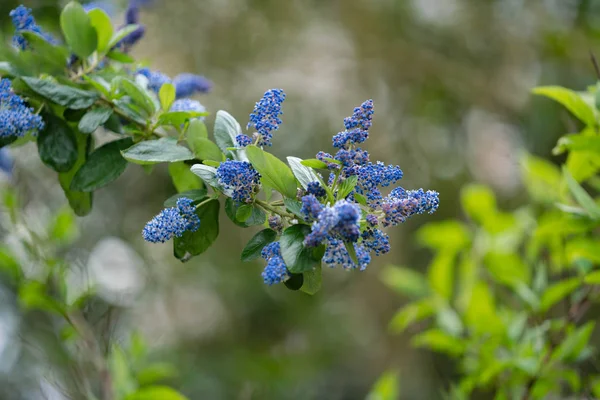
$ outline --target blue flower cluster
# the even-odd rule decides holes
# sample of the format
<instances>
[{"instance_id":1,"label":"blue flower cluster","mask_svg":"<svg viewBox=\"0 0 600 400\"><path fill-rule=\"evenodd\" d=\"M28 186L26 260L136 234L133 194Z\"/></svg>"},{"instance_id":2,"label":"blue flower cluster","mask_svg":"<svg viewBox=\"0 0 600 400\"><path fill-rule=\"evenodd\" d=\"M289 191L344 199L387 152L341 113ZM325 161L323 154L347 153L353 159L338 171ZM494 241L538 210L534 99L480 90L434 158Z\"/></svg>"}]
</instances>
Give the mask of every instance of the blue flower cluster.
<instances>
[{"instance_id":1,"label":"blue flower cluster","mask_svg":"<svg viewBox=\"0 0 600 400\"><path fill-rule=\"evenodd\" d=\"M307 186L307 187L306 191L310 194L312 194L317 197L323 197L326 195L326 191L317 180L314 182L310 182Z\"/></svg>"},{"instance_id":2,"label":"blue flower cluster","mask_svg":"<svg viewBox=\"0 0 600 400\"><path fill-rule=\"evenodd\" d=\"M28 48L28 43L21 33L22 32L27 31L35 33L41 36L48 42L54 44L56 43L55 39L49 34L43 31L37 24L34 18L31 14L31 9L24 6L20 5L9 13L9 15L16 30L12 40L14 46L20 50L24 50Z\"/></svg>"},{"instance_id":3,"label":"blue flower cluster","mask_svg":"<svg viewBox=\"0 0 600 400\"><path fill-rule=\"evenodd\" d=\"M282 113L281 106L286 97L286 95L282 89L271 89L266 91L261 100L255 104L254 110L250 115L250 119L247 128L253 127L256 131L254 135L254 140L247 136L242 134L236 137L236 141L240 146L244 147L255 141L258 146L271 146L272 132L278 129L282 121L279 117Z\"/></svg>"},{"instance_id":4,"label":"blue flower cluster","mask_svg":"<svg viewBox=\"0 0 600 400\"><path fill-rule=\"evenodd\" d=\"M347 149L352 145L362 143L367 139L369 135L368 131L372 124L372 117L374 112L372 100L366 100L361 106L354 109L353 115L344 119L344 123L346 130L337 134L333 138L333 146L342 149Z\"/></svg>"},{"instance_id":5,"label":"blue flower cluster","mask_svg":"<svg viewBox=\"0 0 600 400\"><path fill-rule=\"evenodd\" d=\"M179 111L194 112L205 112L206 109L199 101L185 98L186 99L181 99L174 101L169 111L175 112ZM197 117L201 120L204 120L204 117Z\"/></svg>"},{"instance_id":6,"label":"blue flower cluster","mask_svg":"<svg viewBox=\"0 0 600 400\"><path fill-rule=\"evenodd\" d=\"M407 191L400 187L393 189L391 193L383 199L380 208L384 215L382 222L384 227L397 225L404 222L407 218L413 215L427 213L431 214L436 211L439 205L439 194L435 191L430 190L426 191L422 189Z\"/></svg>"},{"instance_id":7,"label":"blue flower cluster","mask_svg":"<svg viewBox=\"0 0 600 400\"><path fill-rule=\"evenodd\" d=\"M283 222L280 216L278 215L273 215L268 218L268 224L271 229L277 232L281 232L283 228Z\"/></svg>"},{"instance_id":8,"label":"blue flower cluster","mask_svg":"<svg viewBox=\"0 0 600 400\"><path fill-rule=\"evenodd\" d=\"M22 137L28 132L34 130L40 130L44 128L44 123L42 119L39 115L35 114L33 108L28 107L22 98L13 92L10 79L0 79L0 137Z\"/></svg>"},{"instance_id":9,"label":"blue flower cluster","mask_svg":"<svg viewBox=\"0 0 600 400\"><path fill-rule=\"evenodd\" d=\"M162 211L146 224L142 233L144 239L149 242L156 243L160 242L163 243L174 237L181 237L185 231L195 232L200 226L200 220L198 216L195 212L195 208L191 199L183 197L177 200L176 207L167 208Z\"/></svg>"},{"instance_id":10,"label":"blue flower cluster","mask_svg":"<svg viewBox=\"0 0 600 400\"><path fill-rule=\"evenodd\" d=\"M220 164L216 171L216 175L218 182L225 189L231 192L232 199L238 203L251 203L255 192L260 182L260 175L252 166L249 162L243 161L228 160Z\"/></svg>"},{"instance_id":11,"label":"blue flower cluster","mask_svg":"<svg viewBox=\"0 0 600 400\"><path fill-rule=\"evenodd\" d=\"M360 230L359 221L361 214L361 210L357 204L344 200L340 200L330 207L326 207L322 208L312 226L310 234L305 237L304 244L308 247L315 247L319 245L329 238L339 239L348 242L356 242L360 236ZM314 196L309 195L306 201L302 204L314 208L316 206L309 204L314 201ZM316 210L311 210L310 215L314 216ZM309 215L309 211L304 214Z\"/></svg>"},{"instance_id":12,"label":"blue flower cluster","mask_svg":"<svg viewBox=\"0 0 600 400\"><path fill-rule=\"evenodd\" d=\"M328 244L322 261L328 266L332 268L339 265L348 270L355 269L365 270L371 261L371 257L369 253L362 245L355 243L347 244L352 247L353 245L358 263L357 265L352 259L346 248L346 246L342 240L329 237L328 240Z\"/></svg>"},{"instance_id":13,"label":"blue flower cluster","mask_svg":"<svg viewBox=\"0 0 600 400\"><path fill-rule=\"evenodd\" d=\"M141 68L136 71L136 73L145 77L148 79L148 88L154 92L158 93L163 84L168 83L172 83L175 87L177 100L188 97L196 93L206 93L210 91L212 87L212 82L202 76L189 73L183 73L178 75L173 79L159 71L153 71L148 68Z\"/></svg>"},{"instance_id":14,"label":"blue flower cluster","mask_svg":"<svg viewBox=\"0 0 600 400\"><path fill-rule=\"evenodd\" d=\"M262 274L263 279L265 284L270 285L281 283L288 279L289 277L285 263L281 255L279 242L273 242L264 247L261 253L262 258L266 260L267 264Z\"/></svg>"}]
</instances>

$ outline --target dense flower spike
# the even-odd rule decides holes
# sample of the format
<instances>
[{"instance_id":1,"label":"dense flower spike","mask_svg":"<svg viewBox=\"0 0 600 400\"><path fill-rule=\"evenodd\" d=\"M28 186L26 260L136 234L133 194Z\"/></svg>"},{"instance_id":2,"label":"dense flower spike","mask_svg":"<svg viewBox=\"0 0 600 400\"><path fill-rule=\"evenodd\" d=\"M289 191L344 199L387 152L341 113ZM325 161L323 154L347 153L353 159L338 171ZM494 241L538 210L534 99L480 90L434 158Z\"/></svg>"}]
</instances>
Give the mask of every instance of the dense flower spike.
<instances>
[{"instance_id":1,"label":"dense flower spike","mask_svg":"<svg viewBox=\"0 0 600 400\"><path fill-rule=\"evenodd\" d=\"M178 199L176 207L167 208L162 211L146 224L143 230L142 234L145 240L149 242L156 243L160 242L163 243L174 237L181 237L185 231L196 231L200 225L200 218L195 214L195 210L191 199L183 197Z\"/></svg>"},{"instance_id":2,"label":"dense flower spike","mask_svg":"<svg viewBox=\"0 0 600 400\"><path fill-rule=\"evenodd\" d=\"M237 144L237 146L241 147L245 147L251 144L252 144L252 138L244 134L240 134L236 136L235 140Z\"/></svg>"},{"instance_id":3,"label":"dense flower spike","mask_svg":"<svg viewBox=\"0 0 600 400\"><path fill-rule=\"evenodd\" d=\"M148 68L142 68L137 71L137 74L141 75L147 78L148 82L148 88L154 92L158 93L163 84L167 83L171 83L171 79L166 75L158 71L152 71Z\"/></svg>"},{"instance_id":4,"label":"dense flower spike","mask_svg":"<svg viewBox=\"0 0 600 400\"><path fill-rule=\"evenodd\" d=\"M351 242L356 242L360 235L360 230L359 221L361 213L360 209L357 204L349 202L345 200L340 200L332 207L325 207L318 215L317 220L313 223L310 234L306 236L304 243L306 247L313 247L317 246L321 243L329 236Z\"/></svg>"},{"instance_id":5,"label":"dense flower spike","mask_svg":"<svg viewBox=\"0 0 600 400\"><path fill-rule=\"evenodd\" d=\"M25 38L19 33L26 31L32 32L38 34L50 43L56 43L55 39L50 35L42 30L37 24L34 18L31 14L31 9L21 5L9 13L16 31L15 35L13 37L13 45L17 48L23 50L27 49L28 44Z\"/></svg>"},{"instance_id":6,"label":"dense flower spike","mask_svg":"<svg viewBox=\"0 0 600 400\"><path fill-rule=\"evenodd\" d=\"M365 195L370 201L379 201L382 197L381 193L379 190L380 187L387 187L403 178L403 173L399 166L387 165L381 162L374 163L369 163L360 167L357 169L358 181L356 191L361 194Z\"/></svg>"},{"instance_id":7,"label":"dense flower spike","mask_svg":"<svg viewBox=\"0 0 600 400\"><path fill-rule=\"evenodd\" d=\"M389 235L378 229L374 229L372 230L367 230L362 233L362 243L369 251L373 251L378 256L386 253L390 251Z\"/></svg>"},{"instance_id":8,"label":"dense flower spike","mask_svg":"<svg viewBox=\"0 0 600 400\"><path fill-rule=\"evenodd\" d=\"M233 161L229 160L220 164L216 171L216 176L220 185L232 192L231 196L237 203L248 203L252 202L254 192L260 181L260 175L252 166L249 162L241 161Z\"/></svg>"},{"instance_id":9,"label":"dense flower spike","mask_svg":"<svg viewBox=\"0 0 600 400\"><path fill-rule=\"evenodd\" d=\"M256 103L253 111L250 115L250 120L247 126L248 128L253 127L258 134L257 137L257 146L271 146L272 131L277 130L282 122L278 115L284 114L281 110L281 105L285 99L286 96L282 89L271 89L266 91L262 99Z\"/></svg>"},{"instance_id":10,"label":"dense flower spike","mask_svg":"<svg viewBox=\"0 0 600 400\"><path fill-rule=\"evenodd\" d=\"M13 92L10 79L0 79L0 137L22 137L28 132L34 130L40 130L44 128L44 123L42 119L39 115L35 114L33 108L28 107L24 102L22 98L17 95Z\"/></svg>"},{"instance_id":11,"label":"dense flower spike","mask_svg":"<svg viewBox=\"0 0 600 400\"><path fill-rule=\"evenodd\" d=\"M307 186L307 192L317 197L322 197L326 195L326 191L325 190L318 181L314 181L316 182L310 182Z\"/></svg>"},{"instance_id":12,"label":"dense flower spike","mask_svg":"<svg viewBox=\"0 0 600 400\"><path fill-rule=\"evenodd\" d=\"M280 216L278 215L273 215L269 217L268 221L269 227L273 230L277 232L281 232L283 228L283 222Z\"/></svg>"},{"instance_id":13,"label":"dense flower spike","mask_svg":"<svg viewBox=\"0 0 600 400\"><path fill-rule=\"evenodd\" d=\"M268 262L262 274L263 279L265 284L270 285L281 283L288 279L289 277L285 263L281 255L279 242L275 242L269 244L262 249L261 256Z\"/></svg>"},{"instance_id":14,"label":"dense flower spike","mask_svg":"<svg viewBox=\"0 0 600 400\"><path fill-rule=\"evenodd\" d=\"M345 131L339 133L333 137L333 146L337 148L347 148L353 144L358 144L364 142L368 137L368 130L371 126L373 113L373 100L366 100L360 107L356 107L352 116L344 119Z\"/></svg>"},{"instance_id":15,"label":"dense flower spike","mask_svg":"<svg viewBox=\"0 0 600 400\"><path fill-rule=\"evenodd\" d=\"M302 205L301 212L304 216L307 221L316 220L323 209L323 207L317 198L312 194L310 194L302 197Z\"/></svg>"},{"instance_id":16,"label":"dense flower spike","mask_svg":"<svg viewBox=\"0 0 600 400\"><path fill-rule=\"evenodd\" d=\"M321 161L327 164L328 169L332 170L339 169L340 166L336 163L329 160L333 160L334 158L331 154L321 151L316 154L316 158Z\"/></svg>"},{"instance_id":17,"label":"dense flower spike","mask_svg":"<svg viewBox=\"0 0 600 400\"><path fill-rule=\"evenodd\" d=\"M206 93L211 90L213 85L211 81L206 78L202 76L189 73L183 73L176 76L173 80L173 84L176 90L176 98L188 97L196 93Z\"/></svg>"},{"instance_id":18,"label":"dense flower spike","mask_svg":"<svg viewBox=\"0 0 600 400\"><path fill-rule=\"evenodd\" d=\"M365 270L371 261L371 257L368 251L363 246L356 244L349 244L354 247L357 257L358 265L353 261L344 244L343 241L329 237L328 240L328 244L323 259L323 263L332 268L338 265L342 266L345 269L356 269Z\"/></svg>"},{"instance_id":19,"label":"dense flower spike","mask_svg":"<svg viewBox=\"0 0 600 400\"><path fill-rule=\"evenodd\" d=\"M383 199L381 206L384 216L382 223L384 227L397 225L404 222L408 218L413 215L427 213L431 214L436 211L439 205L439 195L436 191L429 190L426 192L422 189L405 191L403 188L396 188L388 196Z\"/></svg>"}]
</instances>

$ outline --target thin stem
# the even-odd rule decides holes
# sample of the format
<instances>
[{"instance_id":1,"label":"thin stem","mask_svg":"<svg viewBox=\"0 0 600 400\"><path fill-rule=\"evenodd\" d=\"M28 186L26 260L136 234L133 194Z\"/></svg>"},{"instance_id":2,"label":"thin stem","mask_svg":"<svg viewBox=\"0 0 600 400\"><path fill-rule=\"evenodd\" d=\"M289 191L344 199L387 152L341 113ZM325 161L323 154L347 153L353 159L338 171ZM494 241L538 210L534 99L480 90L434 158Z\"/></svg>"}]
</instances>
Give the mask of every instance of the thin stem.
<instances>
[{"instance_id":1,"label":"thin stem","mask_svg":"<svg viewBox=\"0 0 600 400\"><path fill-rule=\"evenodd\" d=\"M292 219L298 218L296 216L286 212L279 210L274 207L273 207L268 203L258 199L254 201L259 206L267 211L270 211L284 217Z\"/></svg>"},{"instance_id":2,"label":"thin stem","mask_svg":"<svg viewBox=\"0 0 600 400\"><path fill-rule=\"evenodd\" d=\"M219 197L217 196L212 196L207 199L201 202L194 207L197 209L203 205L209 202L217 199Z\"/></svg>"}]
</instances>

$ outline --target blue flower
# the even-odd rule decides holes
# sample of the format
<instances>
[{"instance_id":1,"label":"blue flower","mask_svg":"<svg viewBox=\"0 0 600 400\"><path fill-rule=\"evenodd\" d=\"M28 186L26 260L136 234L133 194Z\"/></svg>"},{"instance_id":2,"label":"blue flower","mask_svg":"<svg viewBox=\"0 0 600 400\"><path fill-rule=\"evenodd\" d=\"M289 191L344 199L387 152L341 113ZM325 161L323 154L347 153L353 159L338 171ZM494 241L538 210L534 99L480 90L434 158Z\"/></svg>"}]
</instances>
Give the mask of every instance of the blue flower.
<instances>
[{"instance_id":1,"label":"blue flower","mask_svg":"<svg viewBox=\"0 0 600 400\"><path fill-rule=\"evenodd\" d=\"M322 260L326 265L332 268L338 265L342 266L345 269L356 269L365 270L371 261L371 257L368 251L361 245L355 243L349 244L355 247L354 248L357 256L358 266L351 258L342 240L335 239L331 237L328 238L328 242L324 256Z\"/></svg>"},{"instance_id":2,"label":"blue flower","mask_svg":"<svg viewBox=\"0 0 600 400\"><path fill-rule=\"evenodd\" d=\"M176 207L167 208L163 210L151 220L147 223L143 230L142 234L145 240L149 242L156 243L160 242L163 243L174 237L181 237L185 231L196 231L200 225L200 220L196 213L191 199L185 197L178 199Z\"/></svg>"},{"instance_id":3,"label":"blue flower","mask_svg":"<svg viewBox=\"0 0 600 400\"><path fill-rule=\"evenodd\" d=\"M281 105L286 96L282 89L271 89L266 91L264 95L260 101L256 103L253 111L250 115L250 120L247 126L247 128L253 127L259 135L258 146L271 146L272 131L277 130L282 122L278 115L284 114L281 110Z\"/></svg>"},{"instance_id":4,"label":"blue flower","mask_svg":"<svg viewBox=\"0 0 600 400\"><path fill-rule=\"evenodd\" d=\"M341 200L335 203L333 207L326 207L318 214L318 218L313 224L311 228L311 233L306 236L304 242L305 246L309 247L313 247L317 246L321 243L329 236L346 241L352 242L356 242L360 235L360 230L359 221L361 214L361 210L357 204L345 200Z\"/></svg>"},{"instance_id":5,"label":"blue flower","mask_svg":"<svg viewBox=\"0 0 600 400\"><path fill-rule=\"evenodd\" d=\"M387 187L403 178L403 173L399 166L387 165L379 161L375 163L369 163L366 165L358 167L356 172L358 176L358 181L356 189L357 192L366 196L371 201L376 202L382 198L381 192L379 190L380 187Z\"/></svg>"},{"instance_id":6,"label":"blue flower","mask_svg":"<svg viewBox=\"0 0 600 400\"><path fill-rule=\"evenodd\" d=\"M170 111L174 112L178 111L189 112L205 112L206 108L202 104L196 100L188 99L181 99L174 101L170 109ZM197 117L201 120L204 120L204 117Z\"/></svg>"},{"instance_id":7,"label":"blue flower","mask_svg":"<svg viewBox=\"0 0 600 400\"><path fill-rule=\"evenodd\" d=\"M384 214L384 218L382 222L384 227L397 225L404 222L408 218L413 215L427 213L431 214L436 211L439 205L439 194L435 191L429 190L425 192L423 189L413 190L407 191L401 188L396 188L387 196L382 201L380 207Z\"/></svg>"},{"instance_id":8,"label":"blue flower","mask_svg":"<svg viewBox=\"0 0 600 400\"><path fill-rule=\"evenodd\" d=\"M352 116L344 119L344 123L346 130L337 134L333 138L333 146L337 148L349 148L350 145L362 143L368 138L368 130L371 126L373 113L374 112L372 100L366 100L360 107L356 107Z\"/></svg>"},{"instance_id":9,"label":"blue flower","mask_svg":"<svg viewBox=\"0 0 600 400\"><path fill-rule=\"evenodd\" d=\"M362 243L364 247L370 251L373 251L378 256L386 253L390 251L389 236L385 233L379 229L368 229L362 233Z\"/></svg>"},{"instance_id":10,"label":"blue flower","mask_svg":"<svg viewBox=\"0 0 600 400\"><path fill-rule=\"evenodd\" d=\"M148 78L148 88L154 92L158 93L163 84L167 83L171 83L171 79L166 75L158 71L152 71L148 68L140 68L136 73Z\"/></svg>"},{"instance_id":11,"label":"blue flower","mask_svg":"<svg viewBox=\"0 0 600 400\"><path fill-rule=\"evenodd\" d=\"M231 191L233 200L239 203L250 203L253 199L254 193L260 182L260 175L252 166L249 162L229 160L220 164L216 171L216 176L219 184L223 186L226 190Z\"/></svg>"},{"instance_id":12,"label":"blue flower","mask_svg":"<svg viewBox=\"0 0 600 400\"><path fill-rule=\"evenodd\" d=\"M317 180L314 182L310 182L307 186L307 192L317 197L323 197L326 195L326 191Z\"/></svg>"},{"instance_id":13,"label":"blue flower","mask_svg":"<svg viewBox=\"0 0 600 400\"><path fill-rule=\"evenodd\" d=\"M22 137L28 132L34 130L40 130L44 128L44 123L41 117L35 114L33 108L28 107L24 102L24 100L13 92L10 79L0 79L0 137L7 137L11 136Z\"/></svg>"},{"instance_id":14,"label":"blue flower","mask_svg":"<svg viewBox=\"0 0 600 400\"><path fill-rule=\"evenodd\" d=\"M173 81L176 91L176 95L177 99L190 96L196 93L206 93L211 90L213 85L211 81L206 78L202 76L189 73L183 73L176 76Z\"/></svg>"},{"instance_id":15,"label":"blue flower","mask_svg":"<svg viewBox=\"0 0 600 400\"><path fill-rule=\"evenodd\" d=\"M339 169L340 166L336 163L328 160L329 159L333 160L334 158L331 154L321 151L316 154L316 158L321 161L327 164L327 168L331 170Z\"/></svg>"},{"instance_id":16,"label":"blue flower","mask_svg":"<svg viewBox=\"0 0 600 400\"><path fill-rule=\"evenodd\" d=\"M374 214L367 214L365 218L368 224L372 227L376 226L379 224L378 217Z\"/></svg>"},{"instance_id":17,"label":"blue flower","mask_svg":"<svg viewBox=\"0 0 600 400\"><path fill-rule=\"evenodd\" d=\"M283 222L280 216L278 215L271 215L268 219L268 224L271 229L277 232L281 232L283 228Z\"/></svg>"},{"instance_id":18,"label":"blue flower","mask_svg":"<svg viewBox=\"0 0 600 400\"><path fill-rule=\"evenodd\" d=\"M317 198L312 194L301 197L302 205L301 212L304 216L304 218L308 221L316 220L323 209L323 207Z\"/></svg>"},{"instance_id":19,"label":"blue flower","mask_svg":"<svg viewBox=\"0 0 600 400\"><path fill-rule=\"evenodd\" d=\"M127 52L134 45L142 39L145 34L146 30L145 25L139 25L134 31L130 33L122 39L116 46L116 47L121 49L122 51Z\"/></svg>"},{"instance_id":20,"label":"blue flower","mask_svg":"<svg viewBox=\"0 0 600 400\"><path fill-rule=\"evenodd\" d=\"M262 274L263 279L265 284L271 285L283 282L289 278L289 275L284 261L280 252L280 242L273 242L264 247L261 253L262 258L267 259L267 264Z\"/></svg>"},{"instance_id":21,"label":"blue flower","mask_svg":"<svg viewBox=\"0 0 600 400\"><path fill-rule=\"evenodd\" d=\"M244 134L240 134L236 136L235 140L237 144L237 146L241 147L245 147L251 144L252 144L253 140L248 136Z\"/></svg>"},{"instance_id":22,"label":"blue flower","mask_svg":"<svg viewBox=\"0 0 600 400\"><path fill-rule=\"evenodd\" d=\"M0 149L0 170L5 172L8 176L12 176L13 164L13 159L10 153L8 148L4 147L3 147L1 148Z\"/></svg>"},{"instance_id":23,"label":"blue flower","mask_svg":"<svg viewBox=\"0 0 600 400\"><path fill-rule=\"evenodd\" d=\"M34 18L31 14L31 9L24 6L20 5L9 13L16 31L15 35L13 37L13 45L20 50L24 50L28 48L28 44L25 38L19 33L25 31L29 31L37 34L44 38L48 42L54 44L56 43L55 39L50 35L42 30L37 24Z\"/></svg>"}]
</instances>

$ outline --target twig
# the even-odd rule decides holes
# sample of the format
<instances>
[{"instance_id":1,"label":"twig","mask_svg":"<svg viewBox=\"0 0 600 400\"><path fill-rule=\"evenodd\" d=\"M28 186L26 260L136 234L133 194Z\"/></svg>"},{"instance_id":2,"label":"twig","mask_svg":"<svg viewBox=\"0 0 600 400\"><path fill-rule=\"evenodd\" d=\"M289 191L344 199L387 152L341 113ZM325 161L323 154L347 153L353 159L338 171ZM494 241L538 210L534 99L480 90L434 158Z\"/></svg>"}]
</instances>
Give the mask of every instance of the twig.
<instances>
[{"instance_id":1,"label":"twig","mask_svg":"<svg viewBox=\"0 0 600 400\"><path fill-rule=\"evenodd\" d=\"M600 69L596 58L592 51L591 50L589 51L590 57L590 58L594 67L595 72L598 79L600 80Z\"/></svg>"}]
</instances>

